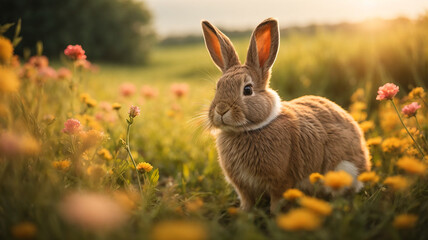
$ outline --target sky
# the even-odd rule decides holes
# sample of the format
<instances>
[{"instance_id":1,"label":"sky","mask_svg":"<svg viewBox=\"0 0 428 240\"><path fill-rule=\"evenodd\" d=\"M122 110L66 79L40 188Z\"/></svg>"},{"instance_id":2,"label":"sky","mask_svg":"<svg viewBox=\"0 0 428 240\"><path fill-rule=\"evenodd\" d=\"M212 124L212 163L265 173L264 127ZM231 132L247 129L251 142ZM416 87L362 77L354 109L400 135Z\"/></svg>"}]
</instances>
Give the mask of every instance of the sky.
<instances>
[{"instance_id":1,"label":"sky","mask_svg":"<svg viewBox=\"0 0 428 240\"><path fill-rule=\"evenodd\" d=\"M355 22L377 17L386 18L393 18L399 16L405 16L410 18L414 18L428 10L428 0L143 0L152 12L154 16L154 26L159 36L176 35L196 34L201 32L200 20L204 19L209 21L215 25L231 30L248 29L253 28L260 22L269 17L274 17L278 19L280 27L295 26L303 26L315 23L324 23Z\"/></svg>"}]
</instances>

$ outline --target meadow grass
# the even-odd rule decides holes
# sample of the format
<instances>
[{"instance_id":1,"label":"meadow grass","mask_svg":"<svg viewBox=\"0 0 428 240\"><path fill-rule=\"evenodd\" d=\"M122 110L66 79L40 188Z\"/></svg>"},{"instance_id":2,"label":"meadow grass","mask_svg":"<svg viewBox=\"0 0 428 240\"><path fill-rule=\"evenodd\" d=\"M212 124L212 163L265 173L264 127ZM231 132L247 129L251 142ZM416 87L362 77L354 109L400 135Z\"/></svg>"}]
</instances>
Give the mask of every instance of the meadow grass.
<instances>
[{"instance_id":1,"label":"meadow grass","mask_svg":"<svg viewBox=\"0 0 428 240\"><path fill-rule=\"evenodd\" d=\"M427 158L420 155L402 126L390 102L374 102L377 88L387 82L408 86L391 78L392 73L373 75L373 71L356 71L359 65L350 60L381 62L360 52L369 48L363 35L348 37L343 33L320 32L313 36L297 34L282 39L280 52L273 73L272 86L287 100L301 94L320 94L340 102L360 124L368 142L372 159L374 176L365 176L366 185L359 193L324 197L316 193L310 196L324 199L321 203L313 202L305 207L301 198L293 199L286 197L281 201L282 209L278 216L270 216L262 199L250 213L238 210L239 201L231 186L226 183L218 165L214 139L203 126L203 116L214 94L215 83L220 74L211 61L203 43L183 46L156 47L149 65L143 66L125 66L109 64L99 64L99 71L80 69L70 78L61 79L57 76L41 74L42 68L30 60L30 64L22 65L6 62L0 70L0 77L8 76L4 68L12 71L21 87L11 87L2 81L0 148L0 236L4 239L223 239L425 239L428 234L428 187L426 173ZM404 123L427 155L426 135L428 127L426 97L422 87L409 95L401 90L393 100L401 107L415 100L422 106L417 114L421 130L413 117L404 119ZM134 117L130 132L129 147L137 163L149 163L154 169L135 169L124 147L128 114L131 104L141 108L141 115ZM248 39L232 39L243 62L245 58ZM82 125L72 134L72 128L64 125L67 119L78 119ZM330 209L324 216L313 213L309 209L321 206ZM75 62L53 63L58 67L64 65L71 69ZM303 225L289 225L286 219L290 217ZM348 70L347 74L333 75L336 69ZM413 77L410 88L421 86ZM319 189L328 182L313 182ZM142 189L138 189L137 177L141 177ZM413 36L406 32L395 36ZM339 61L341 68L332 68ZM401 67L404 63L397 60L396 64ZM140 93L146 85L146 95ZM380 39L376 46L380 46L384 44ZM395 46L405 40L396 40ZM291 215L293 209L300 209ZM397 175L403 178L390 178Z\"/></svg>"}]
</instances>

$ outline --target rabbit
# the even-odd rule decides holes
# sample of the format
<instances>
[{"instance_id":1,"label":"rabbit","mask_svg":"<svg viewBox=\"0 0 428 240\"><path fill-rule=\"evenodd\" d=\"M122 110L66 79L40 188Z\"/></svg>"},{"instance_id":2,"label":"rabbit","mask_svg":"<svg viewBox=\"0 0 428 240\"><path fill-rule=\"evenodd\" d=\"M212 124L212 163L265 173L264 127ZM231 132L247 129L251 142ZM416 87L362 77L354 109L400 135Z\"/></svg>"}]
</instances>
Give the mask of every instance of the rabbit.
<instances>
[{"instance_id":1,"label":"rabbit","mask_svg":"<svg viewBox=\"0 0 428 240\"><path fill-rule=\"evenodd\" d=\"M298 186L309 185L308 176L314 172L324 173L328 171L342 169L353 175L355 181L359 173L371 169L368 152L363 134L355 120L341 107L328 99L316 96L305 96L289 101L282 101L277 93L269 87L272 66L276 58L279 47L279 37L278 20L270 17L259 24L252 34L245 64L241 64L233 45L227 36L207 21L202 20L202 27L205 44L214 63L223 72L216 85L216 92L208 111L208 121L211 127L217 130L216 141L220 165L227 181L234 187L240 200L240 209L250 210L261 195L270 198L270 208L271 212L278 208L279 201L285 190Z\"/></svg>"}]
</instances>

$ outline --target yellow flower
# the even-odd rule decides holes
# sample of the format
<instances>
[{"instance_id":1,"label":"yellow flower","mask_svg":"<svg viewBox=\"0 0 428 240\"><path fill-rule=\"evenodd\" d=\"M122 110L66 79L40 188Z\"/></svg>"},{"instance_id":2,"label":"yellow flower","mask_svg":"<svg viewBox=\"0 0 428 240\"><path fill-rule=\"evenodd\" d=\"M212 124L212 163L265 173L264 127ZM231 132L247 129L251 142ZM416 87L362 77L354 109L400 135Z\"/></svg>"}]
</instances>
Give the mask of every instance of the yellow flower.
<instances>
[{"instance_id":1,"label":"yellow flower","mask_svg":"<svg viewBox=\"0 0 428 240\"><path fill-rule=\"evenodd\" d=\"M363 121L367 118L367 114L365 111L365 110L367 107L365 103L364 102L356 101L358 102L354 102L349 108L349 111L352 117L358 122Z\"/></svg>"},{"instance_id":2,"label":"yellow flower","mask_svg":"<svg viewBox=\"0 0 428 240\"><path fill-rule=\"evenodd\" d=\"M283 197L288 200L291 201L292 201L299 198L303 197L304 195L300 190L296 189L289 189L283 193Z\"/></svg>"},{"instance_id":3,"label":"yellow flower","mask_svg":"<svg viewBox=\"0 0 428 240\"><path fill-rule=\"evenodd\" d=\"M302 197L300 200L300 205L305 208L310 210L317 214L326 216L331 214L332 210L332 208L329 203L319 199L310 197Z\"/></svg>"},{"instance_id":4,"label":"yellow flower","mask_svg":"<svg viewBox=\"0 0 428 240\"><path fill-rule=\"evenodd\" d=\"M321 220L319 216L308 209L301 208L299 209L295 209L291 210L286 214L282 214L277 217L276 221L278 226L283 229L288 231L307 230L314 230L320 227L321 223Z\"/></svg>"},{"instance_id":5,"label":"yellow flower","mask_svg":"<svg viewBox=\"0 0 428 240\"><path fill-rule=\"evenodd\" d=\"M62 171L68 170L71 164L70 160L62 160L58 161L53 161L52 164L53 167L59 170L64 170Z\"/></svg>"},{"instance_id":6,"label":"yellow flower","mask_svg":"<svg viewBox=\"0 0 428 240\"><path fill-rule=\"evenodd\" d=\"M84 131L80 132L81 147L81 151L84 151L92 147L93 147L99 143L104 139L104 133L96 130L90 130L85 132Z\"/></svg>"},{"instance_id":7,"label":"yellow flower","mask_svg":"<svg viewBox=\"0 0 428 240\"><path fill-rule=\"evenodd\" d=\"M0 36L0 64L9 64L13 54L13 46L9 39Z\"/></svg>"},{"instance_id":8,"label":"yellow flower","mask_svg":"<svg viewBox=\"0 0 428 240\"><path fill-rule=\"evenodd\" d=\"M0 66L0 93L11 93L16 92L19 90L20 84L19 80L16 74L11 70L7 68L3 67Z\"/></svg>"},{"instance_id":9,"label":"yellow flower","mask_svg":"<svg viewBox=\"0 0 428 240\"><path fill-rule=\"evenodd\" d=\"M33 223L29 222L21 222L21 223L14 225L11 230L12 234L12 236L16 239L34 239L37 233L37 229L35 225Z\"/></svg>"},{"instance_id":10,"label":"yellow flower","mask_svg":"<svg viewBox=\"0 0 428 240\"><path fill-rule=\"evenodd\" d=\"M406 178L405 178L401 176L391 176L393 177L388 177L384 180L384 184L388 185L390 187L394 190L398 191L406 189L409 185L409 183Z\"/></svg>"},{"instance_id":11,"label":"yellow flower","mask_svg":"<svg viewBox=\"0 0 428 240\"><path fill-rule=\"evenodd\" d=\"M393 137L392 137L384 140L382 144L382 150L385 152L395 152L400 151L402 142L399 138Z\"/></svg>"},{"instance_id":12,"label":"yellow flower","mask_svg":"<svg viewBox=\"0 0 428 240\"><path fill-rule=\"evenodd\" d=\"M358 177L358 180L362 182L368 182L375 183L379 181L379 176L374 172L365 172L361 173Z\"/></svg>"},{"instance_id":13,"label":"yellow flower","mask_svg":"<svg viewBox=\"0 0 428 240\"><path fill-rule=\"evenodd\" d=\"M367 145L370 146L380 145L382 141L382 138L380 137L375 137L373 138L369 138L367 141Z\"/></svg>"},{"instance_id":14,"label":"yellow flower","mask_svg":"<svg viewBox=\"0 0 428 240\"><path fill-rule=\"evenodd\" d=\"M391 108L381 109L379 115L380 124L384 132L388 132L393 131L398 125L399 127L400 122L395 111Z\"/></svg>"},{"instance_id":15,"label":"yellow flower","mask_svg":"<svg viewBox=\"0 0 428 240\"><path fill-rule=\"evenodd\" d=\"M121 107L122 106L118 103L114 103L113 102L112 107L114 110L119 110Z\"/></svg>"},{"instance_id":16,"label":"yellow flower","mask_svg":"<svg viewBox=\"0 0 428 240\"><path fill-rule=\"evenodd\" d=\"M422 136L422 135L420 131L416 128L412 127L408 127L408 129L411 135L417 138L423 137ZM400 131L401 137L402 135L405 139L408 135L408 134L406 130L405 129L401 129ZM410 142L411 144L414 142Z\"/></svg>"},{"instance_id":17,"label":"yellow flower","mask_svg":"<svg viewBox=\"0 0 428 240\"><path fill-rule=\"evenodd\" d=\"M238 208L234 207L229 207L227 210L227 211L229 214L229 215L233 216L238 214L239 210Z\"/></svg>"},{"instance_id":18,"label":"yellow flower","mask_svg":"<svg viewBox=\"0 0 428 240\"><path fill-rule=\"evenodd\" d=\"M350 112L350 113L354 120L358 122L363 121L367 118L367 114L366 112L362 112L352 111L354 112Z\"/></svg>"},{"instance_id":19,"label":"yellow flower","mask_svg":"<svg viewBox=\"0 0 428 240\"><path fill-rule=\"evenodd\" d=\"M100 165L99 165L95 164L97 165L92 165L87 168L87 174L90 176L94 179L99 179L106 175L107 173L105 169Z\"/></svg>"},{"instance_id":20,"label":"yellow flower","mask_svg":"<svg viewBox=\"0 0 428 240\"><path fill-rule=\"evenodd\" d=\"M413 89L412 90L409 94L409 97L410 99L423 98L426 96L426 93L425 93L423 88L421 87L417 87Z\"/></svg>"},{"instance_id":21,"label":"yellow flower","mask_svg":"<svg viewBox=\"0 0 428 240\"><path fill-rule=\"evenodd\" d=\"M371 130L373 130L375 126L373 121L363 121L365 122L361 122L359 125L363 132L366 133Z\"/></svg>"},{"instance_id":22,"label":"yellow flower","mask_svg":"<svg viewBox=\"0 0 428 240\"><path fill-rule=\"evenodd\" d=\"M418 216L413 214L401 214L394 217L393 226L398 229L405 229L412 228L415 226L418 219Z\"/></svg>"},{"instance_id":23,"label":"yellow flower","mask_svg":"<svg viewBox=\"0 0 428 240\"><path fill-rule=\"evenodd\" d=\"M188 221L172 220L164 221L159 223L155 225L151 233L151 239L156 240L204 240L208 239L208 236L204 226L197 222Z\"/></svg>"},{"instance_id":24,"label":"yellow flower","mask_svg":"<svg viewBox=\"0 0 428 240\"><path fill-rule=\"evenodd\" d=\"M191 212L195 212L199 210L204 204L203 200L200 198L196 198L196 199L189 201L188 200L185 204L185 208L186 206L187 211Z\"/></svg>"},{"instance_id":25,"label":"yellow flower","mask_svg":"<svg viewBox=\"0 0 428 240\"><path fill-rule=\"evenodd\" d=\"M80 95L80 99L83 103L87 102L85 101L90 98L90 95L87 93L81 93Z\"/></svg>"},{"instance_id":26,"label":"yellow flower","mask_svg":"<svg viewBox=\"0 0 428 240\"><path fill-rule=\"evenodd\" d=\"M358 88L351 96L351 101L354 102L363 102L364 100L364 89L362 88Z\"/></svg>"},{"instance_id":27,"label":"yellow flower","mask_svg":"<svg viewBox=\"0 0 428 240\"><path fill-rule=\"evenodd\" d=\"M402 150L403 154L411 156L416 156L420 153L419 152L416 148L412 147L409 147Z\"/></svg>"},{"instance_id":28,"label":"yellow flower","mask_svg":"<svg viewBox=\"0 0 428 240\"><path fill-rule=\"evenodd\" d=\"M350 107L350 111L353 112L359 112L364 110L368 107L367 106L364 102L357 101L359 102L354 102Z\"/></svg>"},{"instance_id":29,"label":"yellow flower","mask_svg":"<svg viewBox=\"0 0 428 240\"><path fill-rule=\"evenodd\" d=\"M409 173L414 174L421 175L425 174L426 170L426 165L415 158L406 156L405 156L401 158L396 162L396 164L397 166L402 169Z\"/></svg>"},{"instance_id":30,"label":"yellow flower","mask_svg":"<svg viewBox=\"0 0 428 240\"><path fill-rule=\"evenodd\" d=\"M377 161L373 164L377 167L381 167L382 165L381 161Z\"/></svg>"},{"instance_id":31,"label":"yellow flower","mask_svg":"<svg viewBox=\"0 0 428 240\"><path fill-rule=\"evenodd\" d=\"M146 162L142 162L137 165L137 170L141 171L150 172L153 168L153 166L149 163Z\"/></svg>"},{"instance_id":32,"label":"yellow flower","mask_svg":"<svg viewBox=\"0 0 428 240\"><path fill-rule=\"evenodd\" d=\"M103 149L100 149L97 153L99 156L106 160L110 160L112 159L112 155L111 154L106 148L101 148Z\"/></svg>"},{"instance_id":33,"label":"yellow flower","mask_svg":"<svg viewBox=\"0 0 428 240\"><path fill-rule=\"evenodd\" d=\"M353 180L351 175L344 171L329 171L325 176L324 181L324 185L325 185L335 190L342 189L340 188L352 186L351 185Z\"/></svg>"},{"instance_id":34,"label":"yellow flower","mask_svg":"<svg viewBox=\"0 0 428 240\"><path fill-rule=\"evenodd\" d=\"M322 180L324 180L324 176L319 173L312 173L309 177L310 182L313 184Z\"/></svg>"},{"instance_id":35,"label":"yellow flower","mask_svg":"<svg viewBox=\"0 0 428 240\"><path fill-rule=\"evenodd\" d=\"M87 106L91 108L91 107L95 107L97 105L97 101L96 100L91 98L87 98L86 100L85 98L85 102Z\"/></svg>"}]
</instances>

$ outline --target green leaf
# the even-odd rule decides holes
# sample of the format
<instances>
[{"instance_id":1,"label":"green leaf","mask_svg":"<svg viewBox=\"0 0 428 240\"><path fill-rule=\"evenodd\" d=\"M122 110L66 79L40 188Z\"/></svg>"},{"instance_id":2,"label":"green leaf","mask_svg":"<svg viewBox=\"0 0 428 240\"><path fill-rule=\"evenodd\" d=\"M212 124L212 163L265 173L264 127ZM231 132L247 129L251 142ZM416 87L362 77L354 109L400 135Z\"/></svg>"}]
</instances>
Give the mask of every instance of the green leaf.
<instances>
[{"instance_id":1,"label":"green leaf","mask_svg":"<svg viewBox=\"0 0 428 240\"><path fill-rule=\"evenodd\" d=\"M183 164L183 179L184 177L187 181L188 180L190 173L190 172L189 168L187 164Z\"/></svg>"},{"instance_id":2,"label":"green leaf","mask_svg":"<svg viewBox=\"0 0 428 240\"><path fill-rule=\"evenodd\" d=\"M36 52L38 56L41 56L43 52L43 43L40 41L39 40L36 44Z\"/></svg>"},{"instance_id":3,"label":"green leaf","mask_svg":"<svg viewBox=\"0 0 428 240\"><path fill-rule=\"evenodd\" d=\"M20 43L22 39L23 38L19 36L19 35L21 31L21 19L19 19L15 29L15 34L13 40L13 46L15 47Z\"/></svg>"},{"instance_id":4,"label":"green leaf","mask_svg":"<svg viewBox=\"0 0 428 240\"><path fill-rule=\"evenodd\" d=\"M13 23L7 23L9 24L0 25L0 34L4 34L7 30L15 24Z\"/></svg>"},{"instance_id":5,"label":"green leaf","mask_svg":"<svg viewBox=\"0 0 428 240\"><path fill-rule=\"evenodd\" d=\"M159 178L159 169L155 169L152 173L150 177L150 181L153 186L156 186L158 182Z\"/></svg>"},{"instance_id":6,"label":"green leaf","mask_svg":"<svg viewBox=\"0 0 428 240\"><path fill-rule=\"evenodd\" d=\"M22 37L16 37L14 38L12 43L15 48L22 40Z\"/></svg>"},{"instance_id":7,"label":"green leaf","mask_svg":"<svg viewBox=\"0 0 428 240\"><path fill-rule=\"evenodd\" d=\"M15 38L18 38L21 30L21 19L19 19L15 30Z\"/></svg>"}]
</instances>

